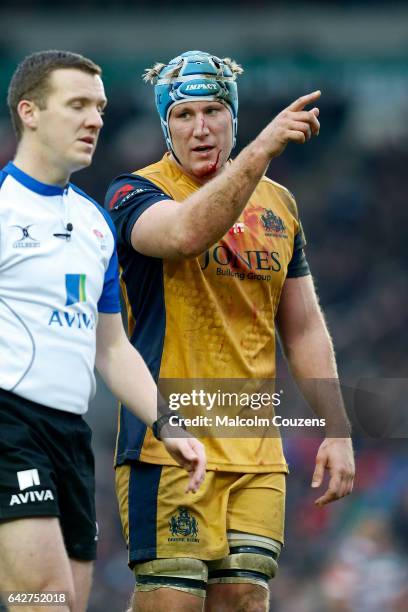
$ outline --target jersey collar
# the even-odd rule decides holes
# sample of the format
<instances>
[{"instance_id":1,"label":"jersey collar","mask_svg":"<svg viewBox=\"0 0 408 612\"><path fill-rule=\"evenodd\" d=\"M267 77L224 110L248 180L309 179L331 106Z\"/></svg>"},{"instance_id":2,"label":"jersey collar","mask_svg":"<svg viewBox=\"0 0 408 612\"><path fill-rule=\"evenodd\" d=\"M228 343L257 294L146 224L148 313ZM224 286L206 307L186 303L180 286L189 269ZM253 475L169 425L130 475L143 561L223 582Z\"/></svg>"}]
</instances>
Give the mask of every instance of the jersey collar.
<instances>
[{"instance_id":1,"label":"jersey collar","mask_svg":"<svg viewBox=\"0 0 408 612\"><path fill-rule=\"evenodd\" d=\"M4 172L12 176L16 180L24 186L34 192L44 196L52 196L63 195L66 188L63 188L58 186L45 184L33 178L15 166L12 162L9 162L3 169Z\"/></svg>"}]
</instances>

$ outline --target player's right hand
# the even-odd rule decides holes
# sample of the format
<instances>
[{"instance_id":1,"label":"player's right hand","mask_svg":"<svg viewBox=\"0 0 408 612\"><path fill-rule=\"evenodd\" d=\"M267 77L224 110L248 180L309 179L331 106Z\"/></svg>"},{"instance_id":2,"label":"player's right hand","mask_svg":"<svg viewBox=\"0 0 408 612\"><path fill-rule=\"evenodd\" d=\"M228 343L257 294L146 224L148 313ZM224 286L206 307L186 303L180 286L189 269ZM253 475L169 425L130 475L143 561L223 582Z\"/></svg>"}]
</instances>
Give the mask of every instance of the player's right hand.
<instances>
[{"instance_id":1,"label":"player's right hand","mask_svg":"<svg viewBox=\"0 0 408 612\"><path fill-rule=\"evenodd\" d=\"M197 492L205 477L206 467L206 456L205 449L202 443L180 427L171 427L171 435L166 436L166 432L167 426L165 425L161 432L162 440L168 452L177 463L187 471L189 475L189 479L186 492L192 491L193 493Z\"/></svg>"},{"instance_id":2,"label":"player's right hand","mask_svg":"<svg viewBox=\"0 0 408 612\"><path fill-rule=\"evenodd\" d=\"M319 112L318 108L314 107L310 110L304 110L305 106L315 103L321 96L320 89L301 97L297 99L275 117L264 129L257 138L258 144L263 147L267 156L271 159L280 155L284 150L289 142L293 142L303 144L313 136L319 135L320 125L318 120Z\"/></svg>"},{"instance_id":3,"label":"player's right hand","mask_svg":"<svg viewBox=\"0 0 408 612\"><path fill-rule=\"evenodd\" d=\"M311 487L316 488L320 487L323 482L325 470L329 472L330 478L326 492L314 502L318 506L322 506L348 495L352 492L355 473L355 464L351 437L346 438L325 438L319 448L316 459L316 464Z\"/></svg>"}]
</instances>

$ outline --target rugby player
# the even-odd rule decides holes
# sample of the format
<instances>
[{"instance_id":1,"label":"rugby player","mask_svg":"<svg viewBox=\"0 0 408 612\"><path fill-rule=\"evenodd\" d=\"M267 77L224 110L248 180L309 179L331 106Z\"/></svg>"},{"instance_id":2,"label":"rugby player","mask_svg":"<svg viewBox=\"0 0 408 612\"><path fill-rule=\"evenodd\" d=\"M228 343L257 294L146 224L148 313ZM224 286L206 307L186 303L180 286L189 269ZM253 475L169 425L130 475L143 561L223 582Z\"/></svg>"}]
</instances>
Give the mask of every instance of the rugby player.
<instances>
[{"instance_id":1,"label":"rugby player","mask_svg":"<svg viewBox=\"0 0 408 612\"><path fill-rule=\"evenodd\" d=\"M146 71L146 79L154 83L156 104L168 149L161 161L114 179L105 197L118 233L118 253L127 305L131 342L138 348L155 378L239 378L272 379L275 375L275 320L287 359L296 379L338 378L332 344L319 307L304 249L305 242L294 198L287 189L264 176L270 162L283 152L288 143L304 143L319 133L318 91L302 96L277 115L235 159L229 158L236 139L238 102L236 77L243 71L234 61L193 50ZM129 553L129 564L137 577L133 611L202 610L221 611L268 610L268 581L276 573L283 535L286 464L280 438L205 438L209 470L198 495L187 498L181 485L182 472L148 429L123 406L120 412L116 465L117 494ZM330 475L329 487L315 502L322 506L352 492L354 462L348 422L337 384L328 405L323 405L318 391L304 387L307 398L319 415L326 418L326 437L318 451L312 486L321 486L326 468Z\"/></svg>"},{"instance_id":2,"label":"rugby player","mask_svg":"<svg viewBox=\"0 0 408 612\"><path fill-rule=\"evenodd\" d=\"M9 87L8 102L18 142L15 159L0 172L0 463L0 591L19 591L5 600L8 605L25 604L27 610L86 611L97 538L94 501L94 471L90 429L82 417L95 390L94 363L109 387L147 426L153 426L159 438L164 435L156 420L156 386L140 355L128 341L121 322L114 229L108 214L69 180L71 173L89 165L96 147L106 101L100 68L87 58L64 51L44 51L25 58L14 73ZM201 444L179 429L179 438L162 438L167 450L191 473L187 488L195 492L205 472L205 455Z\"/></svg>"}]
</instances>

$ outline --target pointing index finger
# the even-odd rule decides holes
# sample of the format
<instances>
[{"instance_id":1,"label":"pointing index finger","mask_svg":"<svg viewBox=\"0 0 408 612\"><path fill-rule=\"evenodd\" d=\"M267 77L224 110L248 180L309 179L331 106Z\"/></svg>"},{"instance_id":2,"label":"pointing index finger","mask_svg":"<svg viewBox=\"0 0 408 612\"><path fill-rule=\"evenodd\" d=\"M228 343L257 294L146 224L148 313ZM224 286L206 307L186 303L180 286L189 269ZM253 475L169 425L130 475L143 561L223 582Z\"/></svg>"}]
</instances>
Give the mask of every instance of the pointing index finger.
<instances>
[{"instance_id":1,"label":"pointing index finger","mask_svg":"<svg viewBox=\"0 0 408 612\"><path fill-rule=\"evenodd\" d=\"M320 98L321 94L321 90L317 90L313 92L300 97L293 102L289 105L288 109L292 111L299 111L303 109L307 104L313 103Z\"/></svg>"}]
</instances>

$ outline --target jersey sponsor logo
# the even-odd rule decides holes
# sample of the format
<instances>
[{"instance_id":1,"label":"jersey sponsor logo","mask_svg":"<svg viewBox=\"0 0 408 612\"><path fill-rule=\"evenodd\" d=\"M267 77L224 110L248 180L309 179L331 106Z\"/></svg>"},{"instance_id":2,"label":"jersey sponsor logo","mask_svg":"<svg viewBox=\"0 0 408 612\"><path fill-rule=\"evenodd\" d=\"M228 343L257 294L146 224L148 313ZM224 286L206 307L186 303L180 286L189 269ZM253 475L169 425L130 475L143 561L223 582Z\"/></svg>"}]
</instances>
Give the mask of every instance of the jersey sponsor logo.
<instances>
[{"instance_id":1,"label":"jersey sponsor logo","mask_svg":"<svg viewBox=\"0 0 408 612\"><path fill-rule=\"evenodd\" d=\"M109 203L109 209L115 209L115 210L120 207L122 203L122 199L130 192L134 192L134 185L128 184L124 184L126 185L121 186L114 194L112 198ZM126 201L130 200L128 198ZM115 207L116 203L118 203L117 206L116 205Z\"/></svg>"},{"instance_id":2,"label":"jersey sponsor logo","mask_svg":"<svg viewBox=\"0 0 408 612\"><path fill-rule=\"evenodd\" d=\"M48 321L48 326L54 326L80 329L91 330L95 329L95 318L93 314L89 315L88 314L79 312L71 313L69 311L53 310Z\"/></svg>"},{"instance_id":3,"label":"jersey sponsor logo","mask_svg":"<svg viewBox=\"0 0 408 612\"><path fill-rule=\"evenodd\" d=\"M17 229L21 234L13 243L13 248L36 248L40 247L40 242L34 237L30 234L30 229L35 224L31 224L24 226L16 225L10 226Z\"/></svg>"},{"instance_id":4,"label":"jersey sponsor logo","mask_svg":"<svg viewBox=\"0 0 408 612\"><path fill-rule=\"evenodd\" d=\"M125 184L118 189L114 194L112 198L109 202L108 207L111 210L118 210L132 202L134 197L142 193L151 193L155 196L161 196L169 200L169 196L162 192L158 192L156 186L152 186L146 185L146 187L141 187L135 188L135 186L130 184Z\"/></svg>"},{"instance_id":5,"label":"jersey sponsor logo","mask_svg":"<svg viewBox=\"0 0 408 612\"><path fill-rule=\"evenodd\" d=\"M132 202L134 197L135 196L141 193L145 193L150 191L150 189L146 188L137 188L130 192L113 206L113 210L117 210L126 206L127 204ZM165 197L169 197L164 194L165 193L156 194Z\"/></svg>"},{"instance_id":6,"label":"jersey sponsor logo","mask_svg":"<svg viewBox=\"0 0 408 612\"><path fill-rule=\"evenodd\" d=\"M73 304L86 302L86 274L65 274L66 296L66 301L65 306L73 305Z\"/></svg>"},{"instance_id":7,"label":"jersey sponsor logo","mask_svg":"<svg viewBox=\"0 0 408 612\"><path fill-rule=\"evenodd\" d=\"M116 210L121 207L125 206L126 204L132 200L135 195L148 191L148 189L140 188L139 188L130 192L118 202L114 208Z\"/></svg>"},{"instance_id":8,"label":"jersey sponsor logo","mask_svg":"<svg viewBox=\"0 0 408 612\"><path fill-rule=\"evenodd\" d=\"M17 476L19 487L21 491L27 488L40 484L39 474L37 469L30 469L28 470L18 471Z\"/></svg>"},{"instance_id":9,"label":"jersey sponsor logo","mask_svg":"<svg viewBox=\"0 0 408 612\"><path fill-rule=\"evenodd\" d=\"M198 522L196 518L192 516L187 507L178 507L178 514L174 514L169 521L169 529L172 537L167 538L169 542L199 542L198 533L199 533Z\"/></svg>"},{"instance_id":10,"label":"jersey sponsor logo","mask_svg":"<svg viewBox=\"0 0 408 612\"><path fill-rule=\"evenodd\" d=\"M274 214L272 210L264 208L264 213L260 217L263 225L265 229L265 235L268 236L287 238L286 227L283 220L279 216Z\"/></svg>"},{"instance_id":11,"label":"jersey sponsor logo","mask_svg":"<svg viewBox=\"0 0 408 612\"><path fill-rule=\"evenodd\" d=\"M93 330L96 324L95 317L92 313L81 312L55 309L51 313L50 317L48 321L48 326L53 326L89 330ZM71 306L75 304L86 302L86 274L65 274L66 299L65 306Z\"/></svg>"},{"instance_id":12,"label":"jersey sponsor logo","mask_svg":"<svg viewBox=\"0 0 408 612\"><path fill-rule=\"evenodd\" d=\"M39 491L30 491L23 493L12 494L10 501L9 506L24 504L35 502L41 502L49 500L54 500L53 492L49 489L44 489Z\"/></svg>"},{"instance_id":13,"label":"jersey sponsor logo","mask_svg":"<svg viewBox=\"0 0 408 612\"><path fill-rule=\"evenodd\" d=\"M28 491L24 493L16 493L11 495L9 506L11 506L36 502L40 502L54 499L53 492L49 489L41 489L43 490ZM40 480L38 470L34 468L34 469L25 470L17 472L17 478L20 490L22 491L28 488L40 485Z\"/></svg>"},{"instance_id":14,"label":"jersey sponsor logo","mask_svg":"<svg viewBox=\"0 0 408 612\"><path fill-rule=\"evenodd\" d=\"M235 250L225 245L216 245L204 253L201 257L200 265L202 270L206 269L212 261L220 267L227 267L236 271L245 273L253 271L267 271L276 273L281 271L280 255L278 251L251 250L241 251Z\"/></svg>"}]
</instances>

